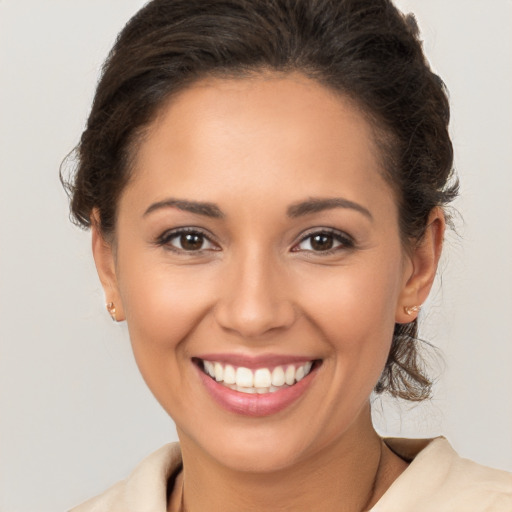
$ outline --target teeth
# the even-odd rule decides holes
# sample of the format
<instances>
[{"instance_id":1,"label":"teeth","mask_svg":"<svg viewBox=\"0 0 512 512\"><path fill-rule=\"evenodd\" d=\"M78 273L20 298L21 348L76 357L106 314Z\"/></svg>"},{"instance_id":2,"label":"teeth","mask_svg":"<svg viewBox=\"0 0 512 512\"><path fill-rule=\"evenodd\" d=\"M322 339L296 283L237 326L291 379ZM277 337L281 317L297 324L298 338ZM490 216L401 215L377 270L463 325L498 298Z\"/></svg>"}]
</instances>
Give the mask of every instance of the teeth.
<instances>
[{"instance_id":1,"label":"teeth","mask_svg":"<svg viewBox=\"0 0 512 512\"><path fill-rule=\"evenodd\" d=\"M238 386L238 384L236 390L247 394L253 394L257 393L257 389L253 387L250 387Z\"/></svg>"},{"instance_id":2,"label":"teeth","mask_svg":"<svg viewBox=\"0 0 512 512\"><path fill-rule=\"evenodd\" d=\"M232 389L245 393L253 394L255 393L260 394L271 393L290 386L303 379L311 370L313 363L314 362L310 361L299 366L291 365L275 367L272 371L268 368L260 368L253 371L249 368L241 367L236 368L229 364L224 366L221 362L203 361L205 373L217 381Z\"/></svg>"},{"instance_id":3,"label":"teeth","mask_svg":"<svg viewBox=\"0 0 512 512\"><path fill-rule=\"evenodd\" d=\"M274 369L272 373L271 380L272 386L281 386L285 384L285 373L282 367L280 366L279 366Z\"/></svg>"},{"instance_id":4,"label":"teeth","mask_svg":"<svg viewBox=\"0 0 512 512\"><path fill-rule=\"evenodd\" d=\"M285 373L285 381L287 385L293 385L295 381L295 367L293 366L288 366Z\"/></svg>"},{"instance_id":5,"label":"teeth","mask_svg":"<svg viewBox=\"0 0 512 512\"><path fill-rule=\"evenodd\" d=\"M212 362L208 361L204 361L204 365L206 373L209 375L211 376L209 377L215 378L215 374L214 365Z\"/></svg>"},{"instance_id":6,"label":"teeth","mask_svg":"<svg viewBox=\"0 0 512 512\"><path fill-rule=\"evenodd\" d=\"M261 369L257 369L254 374L254 387L261 388L268 388L272 384L272 380L270 371L266 367Z\"/></svg>"},{"instance_id":7,"label":"teeth","mask_svg":"<svg viewBox=\"0 0 512 512\"><path fill-rule=\"evenodd\" d=\"M253 387L253 373L250 369L242 367L238 367L236 371L236 382L237 386L242 387Z\"/></svg>"},{"instance_id":8,"label":"teeth","mask_svg":"<svg viewBox=\"0 0 512 512\"><path fill-rule=\"evenodd\" d=\"M230 365L226 365L224 369L224 376L223 380L225 384L235 384L236 382L236 375L234 367Z\"/></svg>"},{"instance_id":9,"label":"teeth","mask_svg":"<svg viewBox=\"0 0 512 512\"><path fill-rule=\"evenodd\" d=\"M223 381L223 367L220 363L216 362L214 364L214 372L215 380L219 381Z\"/></svg>"},{"instance_id":10,"label":"teeth","mask_svg":"<svg viewBox=\"0 0 512 512\"><path fill-rule=\"evenodd\" d=\"M270 388L260 387L251 387L249 388L245 387L233 386L229 386L230 388L243 393L250 394L261 394L272 393L281 389L281 388L276 387L272 386Z\"/></svg>"}]
</instances>

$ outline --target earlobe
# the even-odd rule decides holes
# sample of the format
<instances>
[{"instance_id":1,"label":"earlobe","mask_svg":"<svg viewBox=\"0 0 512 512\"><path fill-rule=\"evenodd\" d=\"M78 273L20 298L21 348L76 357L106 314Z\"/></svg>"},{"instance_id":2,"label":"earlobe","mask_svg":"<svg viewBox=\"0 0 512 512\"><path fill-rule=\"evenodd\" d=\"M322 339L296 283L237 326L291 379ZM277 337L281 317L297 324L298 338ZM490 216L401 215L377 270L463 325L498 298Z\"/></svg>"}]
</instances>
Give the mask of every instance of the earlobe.
<instances>
[{"instance_id":1,"label":"earlobe","mask_svg":"<svg viewBox=\"0 0 512 512\"><path fill-rule=\"evenodd\" d=\"M104 291L107 310L113 319L118 322L124 320L124 313L118 288L113 248L111 243L104 238L99 227L99 213L94 209L91 219L92 249L94 259L99 278ZM114 306L108 306L111 304L115 305L115 318L112 314L112 310Z\"/></svg>"},{"instance_id":2,"label":"earlobe","mask_svg":"<svg viewBox=\"0 0 512 512\"><path fill-rule=\"evenodd\" d=\"M395 317L396 323L408 323L413 321L417 316L422 305L428 296L434 281L442 249L445 229L445 217L441 208L436 207L430 213L424 235L417 245L412 249L410 260L412 264L412 270L406 278L397 306Z\"/></svg>"}]
</instances>

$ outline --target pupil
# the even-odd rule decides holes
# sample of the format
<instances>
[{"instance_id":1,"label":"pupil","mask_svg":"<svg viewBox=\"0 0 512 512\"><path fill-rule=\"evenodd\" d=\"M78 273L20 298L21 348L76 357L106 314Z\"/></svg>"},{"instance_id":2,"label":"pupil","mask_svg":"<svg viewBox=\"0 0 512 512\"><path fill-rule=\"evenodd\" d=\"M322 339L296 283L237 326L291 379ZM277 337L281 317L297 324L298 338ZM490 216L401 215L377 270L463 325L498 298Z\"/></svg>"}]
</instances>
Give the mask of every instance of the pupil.
<instances>
[{"instance_id":1,"label":"pupil","mask_svg":"<svg viewBox=\"0 0 512 512\"><path fill-rule=\"evenodd\" d=\"M333 246L333 239L331 235L320 234L314 236L311 241L311 245L313 249L321 251L324 250L330 250Z\"/></svg>"},{"instance_id":2,"label":"pupil","mask_svg":"<svg viewBox=\"0 0 512 512\"><path fill-rule=\"evenodd\" d=\"M202 235L194 234L185 234L181 235L180 240L181 246L186 250L196 250L201 249L203 243L203 239Z\"/></svg>"}]
</instances>

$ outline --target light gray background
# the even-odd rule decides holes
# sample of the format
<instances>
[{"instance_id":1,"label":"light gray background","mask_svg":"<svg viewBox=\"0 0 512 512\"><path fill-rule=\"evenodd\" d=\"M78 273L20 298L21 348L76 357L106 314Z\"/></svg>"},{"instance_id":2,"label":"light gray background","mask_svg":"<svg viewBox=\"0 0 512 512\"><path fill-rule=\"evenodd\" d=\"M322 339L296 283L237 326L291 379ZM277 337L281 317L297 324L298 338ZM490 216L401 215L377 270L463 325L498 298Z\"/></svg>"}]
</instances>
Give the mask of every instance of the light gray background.
<instances>
[{"instance_id":1,"label":"light gray background","mask_svg":"<svg viewBox=\"0 0 512 512\"><path fill-rule=\"evenodd\" d=\"M90 255L89 235L71 226L67 219L67 202L57 178L59 163L77 142L88 112L99 68L119 29L144 2L137 0L0 0L0 512L45 512L63 510L100 491L127 474L144 455L176 437L173 425L146 389L132 359L124 325L113 325L104 309L103 298ZM398 5L417 14L429 59L450 87L453 110L452 131L463 196L456 206L466 221L458 225L461 238L449 235L442 272L442 288L438 283L424 317L425 336L443 351L445 366L433 401L416 408L376 404L376 421L382 433L409 436L447 435L461 454L486 464L512 470L512 333L512 177L512 46L511 42L512 2L507 0L399 0Z\"/></svg>"}]
</instances>

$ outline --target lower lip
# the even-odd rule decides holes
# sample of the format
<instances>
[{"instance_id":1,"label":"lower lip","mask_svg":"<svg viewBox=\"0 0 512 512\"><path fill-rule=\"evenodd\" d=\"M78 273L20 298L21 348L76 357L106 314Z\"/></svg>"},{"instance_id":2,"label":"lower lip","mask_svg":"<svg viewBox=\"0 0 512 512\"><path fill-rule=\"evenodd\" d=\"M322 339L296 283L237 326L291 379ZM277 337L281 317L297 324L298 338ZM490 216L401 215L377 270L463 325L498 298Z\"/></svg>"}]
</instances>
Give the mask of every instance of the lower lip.
<instances>
[{"instance_id":1,"label":"lower lip","mask_svg":"<svg viewBox=\"0 0 512 512\"><path fill-rule=\"evenodd\" d=\"M259 394L255 393L251 394L235 391L219 383L204 373L200 368L195 365L202 381L209 393L216 402L225 409L231 412L246 416L259 417L275 414L285 409L303 396L313 380L316 373L316 367L303 379L292 386L270 393Z\"/></svg>"}]
</instances>

